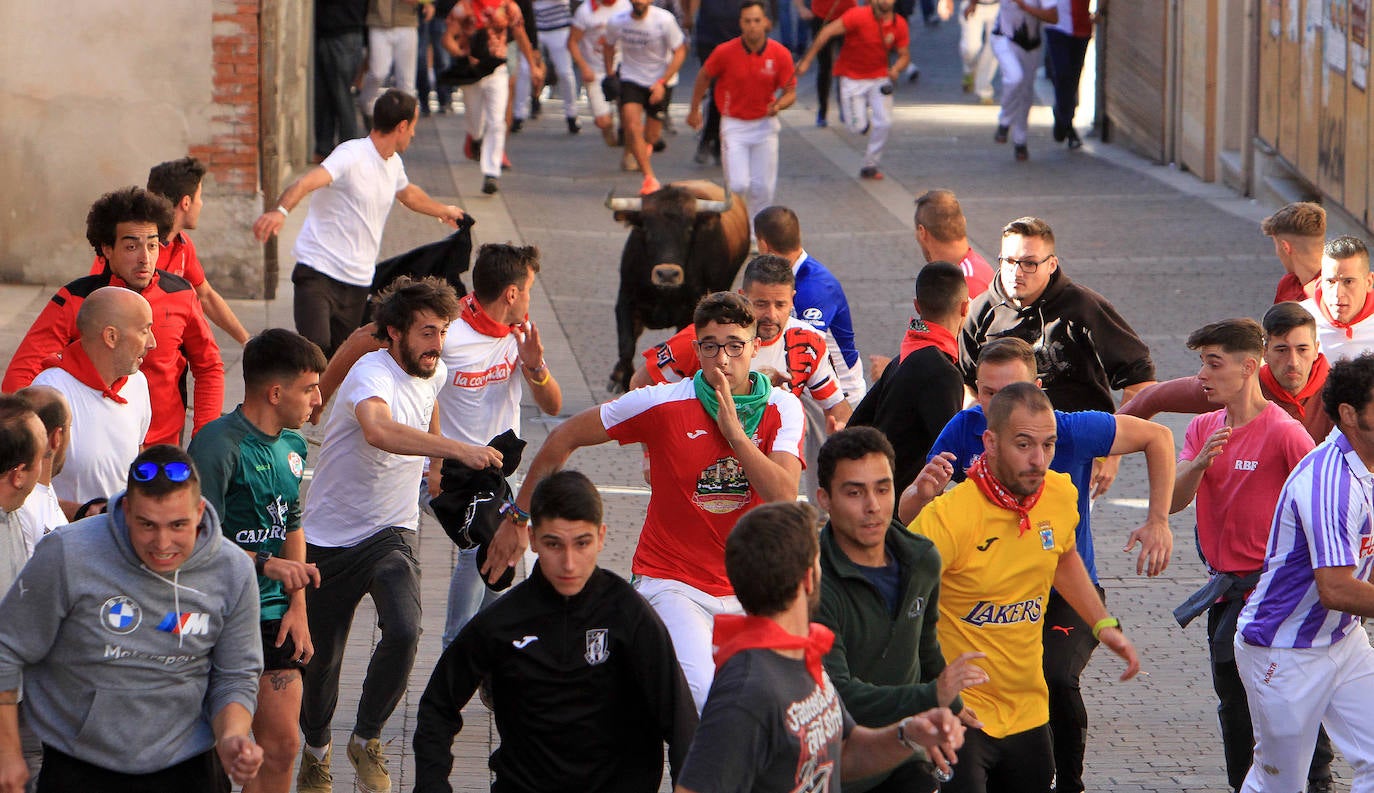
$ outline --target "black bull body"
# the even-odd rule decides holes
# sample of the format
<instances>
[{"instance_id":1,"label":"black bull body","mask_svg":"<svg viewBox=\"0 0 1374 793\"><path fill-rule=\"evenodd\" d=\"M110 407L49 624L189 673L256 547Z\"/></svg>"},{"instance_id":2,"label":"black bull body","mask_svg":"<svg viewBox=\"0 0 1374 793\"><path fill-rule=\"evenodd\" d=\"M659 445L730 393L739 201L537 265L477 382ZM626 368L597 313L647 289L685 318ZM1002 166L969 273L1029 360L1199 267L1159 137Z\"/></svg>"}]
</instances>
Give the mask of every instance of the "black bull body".
<instances>
[{"instance_id":1,"label":"black bull body","mask_svg":"<svg viewBox=\"0 0 1374 793\"><path fill-rule=\"evenodd\" d=\"M672 328L680 329L691 323L695 305L704 294L729 290L749 251L749 214L744 200L707 181L673 183L643 198L607 198L607 206L615 212L615 218L632 226L621 256L619 287L615 311L619 355L607 388L613 392L627 390L634 368L637 341L644 329Z\"/></svg>"}]
</instances>

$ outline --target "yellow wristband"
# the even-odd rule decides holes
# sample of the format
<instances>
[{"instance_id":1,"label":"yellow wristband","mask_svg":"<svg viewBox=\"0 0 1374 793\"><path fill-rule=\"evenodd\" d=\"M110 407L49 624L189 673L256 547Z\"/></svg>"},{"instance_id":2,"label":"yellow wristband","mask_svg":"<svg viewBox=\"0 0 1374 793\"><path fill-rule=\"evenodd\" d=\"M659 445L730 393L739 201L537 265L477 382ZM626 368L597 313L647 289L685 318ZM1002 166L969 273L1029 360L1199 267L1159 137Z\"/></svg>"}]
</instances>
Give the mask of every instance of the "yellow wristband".
<instances>
[{"instance_id":1,"label":"yellow wristband","mask_svg":"<svg viewBox=\"0 0 1374 793\"><path fill-rule=\"evenodd\" d=\"M1092 634L1095 640L1100 641L1100 632L1109 628L1116 628L1120 629L1120 621L1114 617L1108 616L1096 622L1092 629Z\"/></svg>"},{"instance_id":2,"label":"yellow wristband","mask_svg":"<svg viewBox=\"0 0 1374 793\"><path fill-rule=\"evenodd\" d=\"M547 384L551 378L551 371L546 367L544 367L544 376L540 379L536 380L534 379L530 379L530 384L534 386L541 387Z\"/></svg>"}]
</instances>

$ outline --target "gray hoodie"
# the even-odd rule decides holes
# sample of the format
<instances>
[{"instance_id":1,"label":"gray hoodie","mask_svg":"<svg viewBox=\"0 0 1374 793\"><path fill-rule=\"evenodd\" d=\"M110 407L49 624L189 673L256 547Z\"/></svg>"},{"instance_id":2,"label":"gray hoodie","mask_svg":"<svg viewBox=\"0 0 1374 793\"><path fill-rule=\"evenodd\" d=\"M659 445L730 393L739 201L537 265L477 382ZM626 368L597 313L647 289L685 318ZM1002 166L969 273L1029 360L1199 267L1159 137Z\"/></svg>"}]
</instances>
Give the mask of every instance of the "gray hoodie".
<instances>
[{"instance_id":1,"label":"gray hoodie","mask_svg":"<svg viewBox=\"0 0 1374 793\"><path fill-rule=\"evenodd\" d=\"M139 774L162 770L213 748L212 717L234 701L253 712L263 661L259 623L258 588L253 563L222 534L217 516L207 504L191 556L171 575L156 574L142 564L129 540L120 494L111 500L109 513L88 518L57 531L36 547L34 555L0 605L0 692L23 687L25 714L39 739L59 751L109 770Z\"/></svg>"}]
</instances>

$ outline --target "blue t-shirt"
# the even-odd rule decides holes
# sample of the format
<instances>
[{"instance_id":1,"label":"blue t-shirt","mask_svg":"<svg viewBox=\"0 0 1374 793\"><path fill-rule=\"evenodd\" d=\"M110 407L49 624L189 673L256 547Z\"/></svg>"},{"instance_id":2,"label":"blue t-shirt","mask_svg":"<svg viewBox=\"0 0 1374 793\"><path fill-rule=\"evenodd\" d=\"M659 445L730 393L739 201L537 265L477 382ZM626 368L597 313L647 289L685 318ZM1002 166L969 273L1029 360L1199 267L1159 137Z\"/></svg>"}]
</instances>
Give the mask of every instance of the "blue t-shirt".
<instances>
[{"instance_id":1,"label":"blue t-shirt","mask_svg":"<svg viewBox=\"0 0 1374 793\"><path fill-rule=\"evenodd\" d=\"M1078 551L1093 582L1098 581L1090 523L1089 487L1094 459L1108 455L1115 439L1116 425L1115 415L1099 411L1064 412L1056 410L1057 438L1055 455L1050 465L1051 469L1069 475L1078 493L1078 508L1080 519L1076 531ZM984 450L982 436L988 425L981 406L975 405L956 414L938 436L926 461L947 450L956 456L953 480L960 483L966 476L965 471Z\"/></svg>"},{"instance_id":2,"label":"blue t-shirt","mask_svg":"<svg viewBox=\"0 0 1374 793\"><path fill-rule=\"evenodd\" d=\"M852 369L859 365L860 357L855 341L852 319L846 296L839 281L822 263L809 255L798 265L795 278L794 312L798 319L808 323L818 332L823 334L829 331L834 338L847 365Z\"/></svg>"},{"instance_id":3,"label":"blue t-shirt","mask_svg":"<svg viewBox=\"0 0 1374 793\"><path fill-rule=\"evenodd\" d=\"M860 565L855 565L861 573L878 591L887 605L889 614L895 617L899 599L901 595L901 572L900 565L895 558L889 558L888 564L880 567L875 567Z\"/></svg>"}]
</instances>

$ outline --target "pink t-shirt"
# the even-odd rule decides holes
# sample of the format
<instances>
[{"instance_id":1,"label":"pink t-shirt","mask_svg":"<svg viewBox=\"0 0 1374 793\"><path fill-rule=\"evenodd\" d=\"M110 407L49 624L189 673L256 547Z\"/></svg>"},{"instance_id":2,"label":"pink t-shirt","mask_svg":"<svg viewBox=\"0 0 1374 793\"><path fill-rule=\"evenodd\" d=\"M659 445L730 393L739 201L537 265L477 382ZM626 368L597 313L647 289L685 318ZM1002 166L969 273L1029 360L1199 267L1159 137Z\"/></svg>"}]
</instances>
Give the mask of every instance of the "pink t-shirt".
<instances>
[{"instance_id":1,"label":"pink t-shirt","mask_svg":"<svg viewBox=\"0 0 1374 793\"><path fill-rule=\"evenodd\" d=\"M1263 565L1270 528L1281 489L1293 468L1315 445L1302 425L1272 402L1256 418L1234 431L1221 453L1203 475L1196 497L1196 510L1199 544L1208 563L1219 572L1243 574L1259 571ZM1188 425L1180 462L1193 460L1205 445L1208 438L1225 424L1225 409L1198 415Z\"/></svg>"}]
</instances>

